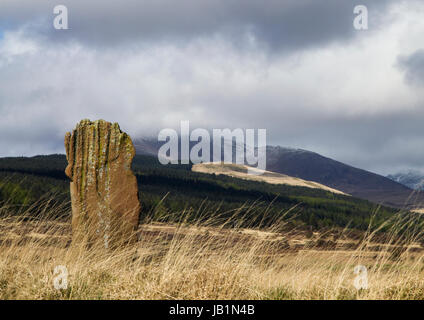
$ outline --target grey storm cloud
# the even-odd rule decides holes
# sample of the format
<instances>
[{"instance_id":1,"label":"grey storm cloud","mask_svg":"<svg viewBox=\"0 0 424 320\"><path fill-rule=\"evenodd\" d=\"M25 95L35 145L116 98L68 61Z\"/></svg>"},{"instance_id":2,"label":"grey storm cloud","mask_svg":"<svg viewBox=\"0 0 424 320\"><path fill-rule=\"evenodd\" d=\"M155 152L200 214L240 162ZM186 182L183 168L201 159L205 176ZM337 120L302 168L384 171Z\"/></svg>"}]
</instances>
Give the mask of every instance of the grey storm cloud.
<instances>
[{"instance_id":1,"label":"grey storm cloud","mask_svg":"<svg viewBox=\"0 0 424 320\"><path fill-rule=\"evenodd\" d=\"M379 115L358 118L334 117L323 118L308 125L307 129L299 127L298 129L289 128L283 129L276 127L270 130L283 140L283 144L315 151L348 164L383 174L410 169L423 170L424 155L422 125L424 118L424 111L413 112L398 112L385 116Z\"/></svg>"},{"instance_id":2,"label":"grey storm cloud","mask_svg":"<svg viewBox=\"0 0 424 320\"><path fill-rule=\"evenodd\" d=\"M424 49L420 49L409 55L405 56L400 56L398 60L399 65L405 72L406 79L409 83L419 85L424 85Z\"/></svg>"},{"instance_id":3,"label":"grey storm cloud","mask_svg":"<svg viewBox=\"0 0 424 320\"><path fill-rule=\"evenodd\" d=\"M268 143L312 150L352 165L382 173L392 173L400 169L424 169L424 135L421 127L424 122L423 63L423 53L419 46L424 30L422 1L408 0L397 1L385 0L282 0L278 1L236 0L219 1L203 0L100 1L64 0L60 1L0 0L0 137L0 156L27 155L64 152L63 137L82 118L115 120L133 137L156 135L162 128L178 128L180 120L190 120L191 128L266 128ZM369 31L358 31L353 28L353 7L358 4L366 4L369 10ZM69 8L69 30L54 30L53 25L53 7L60 3Z\"/></svg>"},{"instance_id":4,"label":"grey storm cloud","mask_svg":"<svg viewBox=\"0 0 424 320\"><path fill-rule=\"evenodd\" d=\"M74 40L83 42L87 45L112 46L132 42L150 43L160 41L170 41L183 44L193 39L208 37L220 37L229 38L237 47L251 44L252 41L265 49L292 50L324 45L329 42L347 41L359 34L352 28L353 8L358 4L358 0L270 0L266 1L248 0L241 1L235 0L218 1L214 0L143 0L106 1L96 0L87 1L79 0L64 0L59 3L68 7L70 29L65 33L52 29L52 11L57 2L56 0L39 1L27 0L3 0L0 4L0 27L7 30L28 22L35 33L40 33L50 39L57 41ZM370 12L370 27L378 25L385 10L395 0L373 0L360 3L367 5Z\"/></svg>"}]
</instances>

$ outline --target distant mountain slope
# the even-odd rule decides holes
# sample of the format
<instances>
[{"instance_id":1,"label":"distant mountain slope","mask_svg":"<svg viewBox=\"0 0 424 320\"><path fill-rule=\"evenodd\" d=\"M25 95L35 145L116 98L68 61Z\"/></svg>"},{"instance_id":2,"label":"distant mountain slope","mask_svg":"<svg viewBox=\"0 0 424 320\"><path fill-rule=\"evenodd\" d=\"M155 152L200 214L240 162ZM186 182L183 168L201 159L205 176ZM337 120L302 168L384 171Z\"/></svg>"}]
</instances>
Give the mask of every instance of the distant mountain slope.
<instances>
[{"instance_id":1,"label":"distant mountain slope","mask_svg":"<svg viewBox=\"0 0 424 320\"><path fill-rule=\"evenodd\" d=\"M353 196L395 207L419 207L424 198L422 193L413 193L414 191L403 185L380 175L350 166L320 155L316 153L304 150L278 147L268 147L267 152L267 169L308 180L312 180L336 189L340 190Z\"/></svg>"},{"instance_id":2,"label":"distant mountain slope","mask_svg":"<svg viewBox=\"0 0 424 320\"><path fill-rule=\"evenodd\" d=\"M157 156L159 148L163 143L164 142L159 142L156 140L152 138L140 138L138 139L134 139L133 142L135 148L138 155L148 155Z\"/></svg>"},{"instance_id":3,"label":"distant mountain slope","mask_svg":"<svg viewBox=\"0 0 424 320\"><path fill-rule=\"evenodd\" d=\"M406 172L402 172L390 175L387 176L387 178L402 184L410 188L415 190L419 190L423 191L424 189L424 176L421 172L415 171L410 171Z\"/></svg>"},{"instance_id":4,"label":"distant mountain slope","mask_svg":"<svg viewBox=\"0 0 424 320\"><path fill-rule=\"evenodd\" d=\"M323 190L338 194L346 194L340 191L312 181L308 181L298 178L286 175L269 171L265 171L262 175L248 175L248 166L244 165L217 163L203 163L193 165L192 171L197 172L220 175L226 175L237 178L254 181L264 182L272 184L282 184L292 186L297 186Z\"/></svg>"},{"instance_id":5,"label":"distant mountain slope","mask_svg":"<svg viewBox=\"0 0 424 320\"><path fill-rule=\"evenodd\" d=\"M359 198L366 199L376 203L399 208L412 208L423 207L424 203L424 194L421 192L416 192L408 187L386 177L364 170L356 168L307 150L279 147L267 146L267 170L288 175L294 177L316 182ZM157 151L161 144L154 140L144 139L139 139L135 143L138 154L148 154L157 156Z\"/></svg>"}]
</instances>

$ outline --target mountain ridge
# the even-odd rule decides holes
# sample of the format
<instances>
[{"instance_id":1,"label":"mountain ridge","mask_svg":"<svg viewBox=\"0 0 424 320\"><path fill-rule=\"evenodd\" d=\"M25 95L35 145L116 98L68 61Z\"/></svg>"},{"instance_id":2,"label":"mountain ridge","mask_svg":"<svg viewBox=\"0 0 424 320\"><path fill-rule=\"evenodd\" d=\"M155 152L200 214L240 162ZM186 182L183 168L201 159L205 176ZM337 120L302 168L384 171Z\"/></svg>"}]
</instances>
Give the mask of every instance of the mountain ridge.
<instances>
[{"instance_id":1,"label":"mountain ridge","mask_svg":"<svg viewBox=\"0 0 424 320\"><path fill-rule=\"evenodd\" d=\"M339 161L323 156L315 152L302 149L278 146L267 146L266 150L267 156L266 170L267 170L310 181L316 182L359 198L368 200L378 204L385 205L397 208L411 209L420 208L424 202L424 193L413 190L402 184L381 175L343 163ZM137 153L144 154L157 155L157 151L163 143L148 139L136 139L135 142Z\"/></svg>"},{"instance_id":2,"label":"mountain ridge","mask_svg":"<svg viewBox=\"0 0 424 320\"><path fill-rule=\"evenodd\" d=\"M392 180L402 184L414 190L417 190L424 191L424 174L421 172L414 170L410 170L405 172L399 172L394 174L390 174L386 177Z\"/></svg>"}]
</instances>

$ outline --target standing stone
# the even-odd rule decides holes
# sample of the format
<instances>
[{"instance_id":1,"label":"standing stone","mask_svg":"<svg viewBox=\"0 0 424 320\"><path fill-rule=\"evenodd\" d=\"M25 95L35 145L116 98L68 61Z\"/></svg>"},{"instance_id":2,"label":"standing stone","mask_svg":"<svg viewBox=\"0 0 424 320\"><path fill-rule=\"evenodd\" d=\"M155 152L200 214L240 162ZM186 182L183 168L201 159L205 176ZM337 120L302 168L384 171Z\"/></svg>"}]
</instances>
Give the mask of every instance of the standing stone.
<instances>
[{"instance_id":1,"label":"standing stone","mask_svg":"<svg viewBox=\"0 0 424 320\"><path fill-rule=\"evenodd\" d=\"M135 149L130 137L122 131L117 123L110 123L103 120L92 121L88 120L82 120L71 133L66 133L65 140L65 145L68 163L65 173L71 180L70 187L72 207L72 225L73 241L77 242L85 240L91 245L100 244L106 248L115 248L126 243L136 242L135 230L138 224L140 209L137 181L131 169L131 164L135 154Z\"/></svg>"}]
</instances>

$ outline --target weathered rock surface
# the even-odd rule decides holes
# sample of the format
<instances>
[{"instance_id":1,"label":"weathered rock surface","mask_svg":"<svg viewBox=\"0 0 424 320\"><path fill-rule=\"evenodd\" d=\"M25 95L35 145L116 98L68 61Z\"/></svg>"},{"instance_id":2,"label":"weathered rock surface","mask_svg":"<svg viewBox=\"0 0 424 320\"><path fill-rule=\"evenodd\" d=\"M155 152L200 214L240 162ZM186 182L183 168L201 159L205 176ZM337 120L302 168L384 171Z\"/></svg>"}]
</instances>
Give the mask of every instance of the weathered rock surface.
<instances>
[{"instance_id":1,"label":"weathered rock surface","mask_svg":"<svg viewBox=\"0 0 424 320\"><path fill-rule=\"evenodd\" d=\"M72 225L73 241L85 240L90 244L100 244L106 248L112 248L136 240L135 230L139 221L140 206L138 195L137 181L131 169L131 164L136 152L130 137L125 133L121 131L117 123L112 124L103 120L94 121L82 120L71 133L66 133L65 144L68 163L65 173L71 180L70 186L72 206Z\"/></svg>"}]
</instances>

